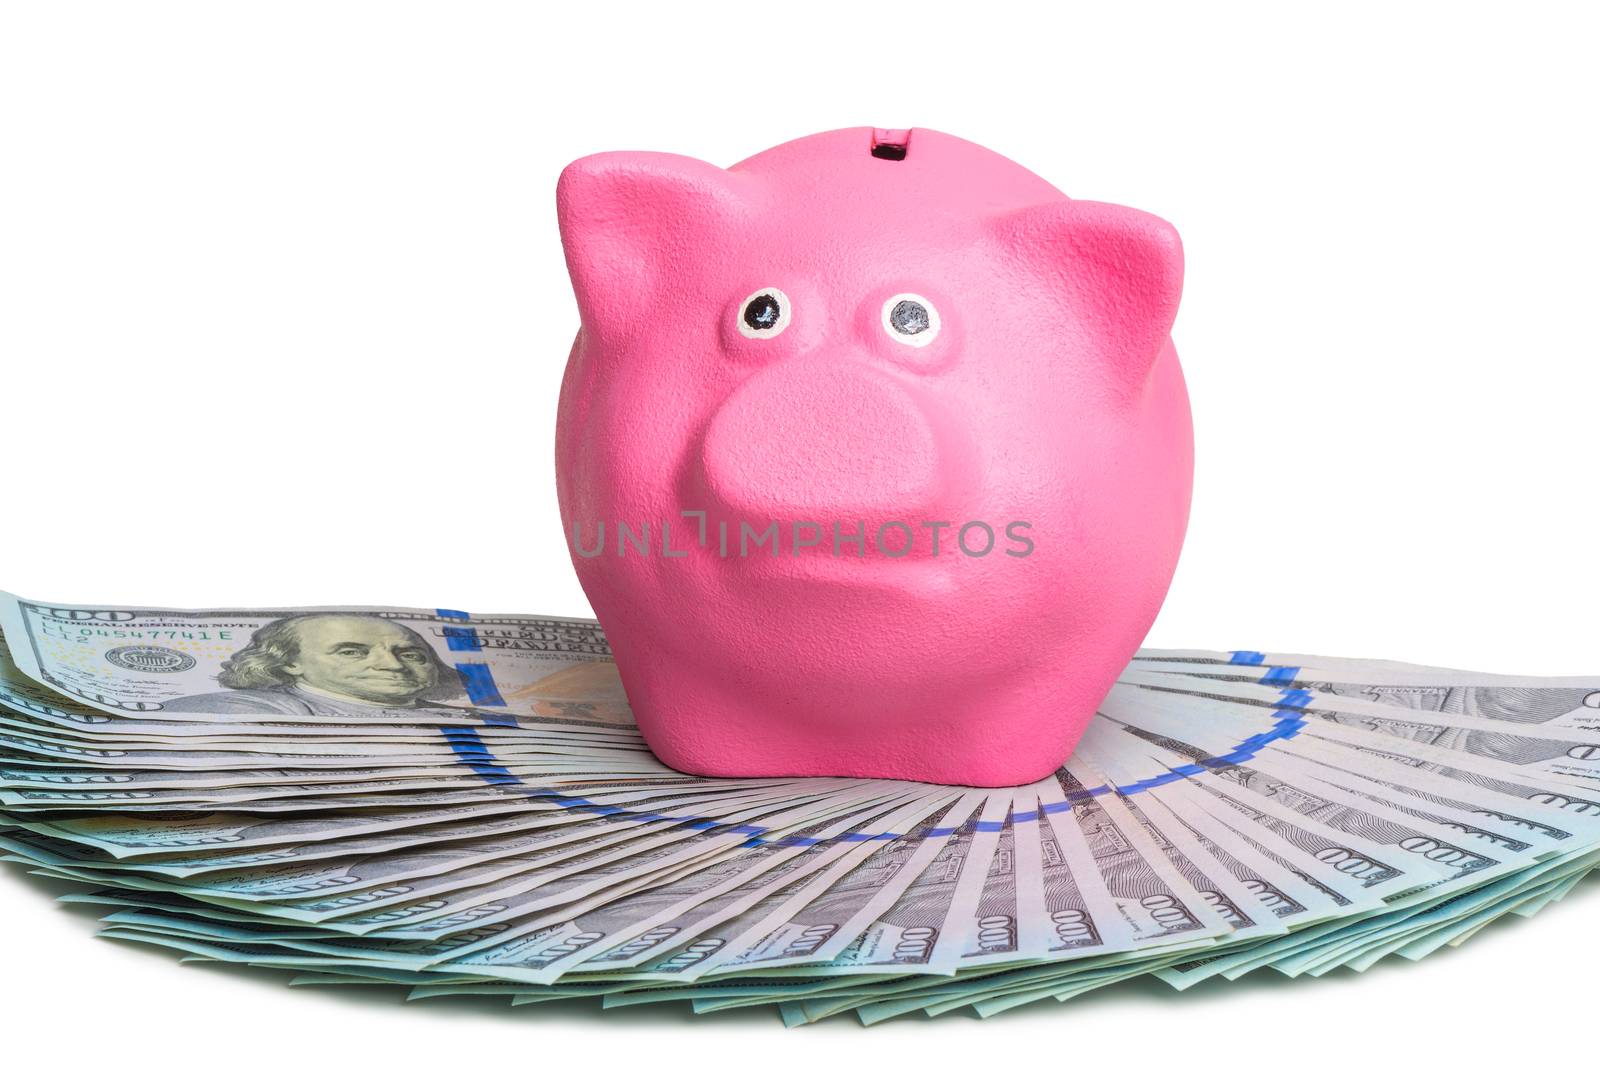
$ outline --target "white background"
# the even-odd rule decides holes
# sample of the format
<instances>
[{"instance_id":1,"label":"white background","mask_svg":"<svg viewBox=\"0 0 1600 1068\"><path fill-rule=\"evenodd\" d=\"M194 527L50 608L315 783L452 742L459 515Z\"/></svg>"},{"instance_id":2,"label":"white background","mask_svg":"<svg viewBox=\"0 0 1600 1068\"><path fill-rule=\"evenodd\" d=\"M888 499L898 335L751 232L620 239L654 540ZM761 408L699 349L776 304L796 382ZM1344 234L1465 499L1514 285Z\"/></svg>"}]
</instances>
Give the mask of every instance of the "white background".
<instances>
[{"instance_id":1,"label":"white background","mask_svg":"<svg viewBox=\"0 0 1600 1068\"><path fill-rule=\"evenodd\" d=\"M7 454L0 585L35 598L190 606L369 602L588 615L566 558L553 498L552 429L557 384L576 320L554 225L553 183L568 159L618 147L678 151L726 165L780 141L845 125L939 127L1011 155L1075 196L1124 202L1168 217L1185 237L1189 275L1175 335L1189 377L1197 424L1198 484L1186 555L1150 644L1309 651L1532 673L1599 673L1596 462L1600 407L1596 23L1577 7L1361 4L1231 6L788 3L618 5L298 4L5 5L0 23L0 341ZM164 955L91 940L92 923L9 870L0 874L0 1011L14 1055L32 1032L66 1045L74 1059L240 1064L684 1063L749 1056L771 1065L861 1061L1239 1064L1589 1055L1600 894L1590 887L1532 921L1509 921L1458 952L1323 980L1252 979L1175 996L1151 983L982 1023L962 1017L861 1029L847 1022L787 1033L763 1013L693 1021L675 1010L626 1014L398 1004L396 997L287 990L276 976L176 966Z\"/></svg>"}]
</instances>

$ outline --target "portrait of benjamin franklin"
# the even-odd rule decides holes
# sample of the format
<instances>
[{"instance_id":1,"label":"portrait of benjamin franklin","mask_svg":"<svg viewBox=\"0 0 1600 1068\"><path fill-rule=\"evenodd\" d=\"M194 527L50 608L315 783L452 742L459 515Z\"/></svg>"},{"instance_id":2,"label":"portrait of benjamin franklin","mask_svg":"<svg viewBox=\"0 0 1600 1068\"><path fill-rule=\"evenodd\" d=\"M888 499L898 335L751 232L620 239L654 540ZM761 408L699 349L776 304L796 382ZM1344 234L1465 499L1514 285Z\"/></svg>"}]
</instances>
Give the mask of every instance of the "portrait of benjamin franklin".
<instances>
[{"instance_id":1,"label":"portrait of benjamin franklin","mask_svg":"<svg viewBox=\"0 0 1600 1068\"><path fill-rule=\"evenodd\" d=\"M234 712L251 719L357 716L387 709L399 710L446 705L463 697L460 680L421 635L401 624L376 617L338 613L315 613L279 618L255 631L247 645L223 663L217 680L231 692L186 696L166 703L174 711Z\"/></svg>"}]
</instances>

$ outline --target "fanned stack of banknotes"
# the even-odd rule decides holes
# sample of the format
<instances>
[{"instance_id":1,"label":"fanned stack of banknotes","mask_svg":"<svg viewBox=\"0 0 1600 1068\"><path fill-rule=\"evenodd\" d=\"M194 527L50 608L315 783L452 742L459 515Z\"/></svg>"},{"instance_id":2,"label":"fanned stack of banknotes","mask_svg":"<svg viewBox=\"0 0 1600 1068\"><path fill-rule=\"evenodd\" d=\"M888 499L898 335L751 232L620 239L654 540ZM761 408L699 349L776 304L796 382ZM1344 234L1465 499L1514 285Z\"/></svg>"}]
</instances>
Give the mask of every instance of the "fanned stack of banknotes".
<instances>
[{"instance_id":1,"label":"fanned stack of banknotes","mask_svg":"<svg viewBox=\"0 0 1600 1068\"><path fill-rule=\"evenodd\" d=\"M592 997L611 1007L680 1000L699 1013L766 1004L792 1026L848 1013L867 1023L968 1008L986 1016L1148 975L1179 989L1268 969L1303 978L1459 945L1501 916L1527 916L1562 898L1600 859L1600 679L1521 679L1400 664L1240 651L1142 651L1119 679L1069 763L1045 781L1011 789L969 789L873 779L694 779L656 762L634 726L604 638L594 621L378 608L186 611L56 605L0 596L0 849L20 868L64 881L65 900L105 906L104 936L172 948L186 958L287 971L295 984L400 984L412 999L496 995L520 1007Z\"/></svg>"}]
</instances>

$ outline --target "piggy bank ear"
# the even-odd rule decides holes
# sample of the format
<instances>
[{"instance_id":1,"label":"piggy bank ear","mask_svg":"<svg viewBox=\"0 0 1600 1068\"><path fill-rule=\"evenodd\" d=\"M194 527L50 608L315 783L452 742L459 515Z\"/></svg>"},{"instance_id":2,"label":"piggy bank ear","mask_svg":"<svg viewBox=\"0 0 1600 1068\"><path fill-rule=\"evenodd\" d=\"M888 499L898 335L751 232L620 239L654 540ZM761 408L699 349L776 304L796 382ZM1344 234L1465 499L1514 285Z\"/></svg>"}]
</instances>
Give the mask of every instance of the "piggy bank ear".
<instances>
[{"instance_id":1,"label":"piggy bank ear","mask_svg":"<svg viewBox=\"0 0 1600 1068\"><path fill-rule=\"evenodd\" d=\"M1085 341L1107 361L1126 390L1137 391L1168 339L1179 302L1183 270L1182 242L1174 228L1162 219L1131 208L1089 201L1063 200L1021 209L993 219L989 231L998 243L1065 303L1069 323L1086 334Z\"/></svg>"},{"instance_id":2,"label":"piggy bank ear","mask_svg":"<svg viewBox=\"0 0 1600 1068\"><path fill-rule=\"evenodd\" d=\"M702 265L718 263L723 250L729 248L753 212L745 178L693 158L664 153L618 152L587 156L566 166L557 185L558 220L569 271L584 327L603 333L625 333L647 316L665 281Z\"/></svg>"}]
</instances>

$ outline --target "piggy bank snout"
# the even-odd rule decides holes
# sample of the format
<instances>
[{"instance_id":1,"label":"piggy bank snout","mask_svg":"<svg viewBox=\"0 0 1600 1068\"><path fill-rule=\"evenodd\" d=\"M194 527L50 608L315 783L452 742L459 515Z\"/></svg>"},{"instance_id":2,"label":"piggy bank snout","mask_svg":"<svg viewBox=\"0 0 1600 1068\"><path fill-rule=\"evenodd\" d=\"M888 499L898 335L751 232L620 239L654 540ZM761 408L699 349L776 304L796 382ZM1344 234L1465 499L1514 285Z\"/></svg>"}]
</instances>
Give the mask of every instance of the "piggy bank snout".
<instances>
[{"instance_id":1,"label":"piggy bank snout","mask_svg":"<svg viewBox=\"0 0 1600 1068\"><path fill-rule=\"evenodd\" d=\"M924 515L938 505L943 490L941 456L951 431L931 411L928 403L891 378L867 366L839 363L830 365L777 366L758 373L735 390L713 414L703 445L703 469L707 486L718 503L734 512L763 519L820 522Z\"/></svg>"}]
</instances>

